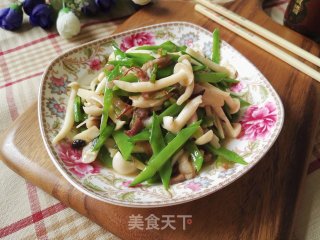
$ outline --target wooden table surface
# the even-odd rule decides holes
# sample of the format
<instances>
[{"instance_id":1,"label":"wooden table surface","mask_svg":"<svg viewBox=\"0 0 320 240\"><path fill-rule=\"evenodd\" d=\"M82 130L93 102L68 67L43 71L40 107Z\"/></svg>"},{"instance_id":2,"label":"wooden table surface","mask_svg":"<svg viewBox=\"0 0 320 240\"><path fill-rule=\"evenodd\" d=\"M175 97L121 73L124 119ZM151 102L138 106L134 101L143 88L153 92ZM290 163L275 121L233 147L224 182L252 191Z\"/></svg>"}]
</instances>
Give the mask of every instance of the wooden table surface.
<instances>
[{"instance_id":1,"label":"wooden table surface","mask_svg":"<svg viewBox=\"0 0 320 240\"><path fill-rule=\"evenodd\" d=\"M227 187L204 198L192 202L171 207L148 209L137 209L115 206L101 202L86 196L77 190L62 177L51 162L42 143L37 120L36 103L24 114L2 136L0 140L0 158L14 171L61 201L123 239L191 239L286 239L290 238L295 210L306 169L308 157L310 155L316 127L319 121L320 111L320 86L309 77L299 72L288 65L197 13L193 9L193 4L182 1L157 1L152 5L145 7L126 21L116 32L152 24L169 21L187 21L195 23L204 27L211 31L216 27L220 27L223 39L228 42L258 67L270 82L279 94L283 102L285 110L285 121L283 129L276 143L261 161L248 173ZM228 8L247 18L284 37L314 54L319 55L319 46L313 42L296 33L273 22L262 10L259 1L239 0L232 4L228 4ZM174 215L192 215L192 224L186 226L186 231L179 227L174 231L170 229L146 231L128 229L128 216L140 214L145 217L154 214L158 217L165 214Z\"/></svg>"}]
</instances>

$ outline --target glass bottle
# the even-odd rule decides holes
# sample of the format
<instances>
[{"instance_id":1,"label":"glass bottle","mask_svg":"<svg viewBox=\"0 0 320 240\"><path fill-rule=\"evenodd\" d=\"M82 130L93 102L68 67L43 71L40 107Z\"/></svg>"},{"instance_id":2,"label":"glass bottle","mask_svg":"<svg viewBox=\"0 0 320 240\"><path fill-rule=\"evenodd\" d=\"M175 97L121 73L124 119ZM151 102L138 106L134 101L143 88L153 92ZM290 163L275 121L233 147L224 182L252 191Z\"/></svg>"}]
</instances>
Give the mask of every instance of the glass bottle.
<instances>
[{"instance_id":1,"label":"glass bottle","mask_svg":"<svg viewBox=\"0 0 320 240\"><path fill-rule=\"evenodd\" d=\"M311 38L317 42L320 42L320 0L291 0L286 10L284 18L284 24L290 28L302 34Z\"/></svg>"}]
</instances>

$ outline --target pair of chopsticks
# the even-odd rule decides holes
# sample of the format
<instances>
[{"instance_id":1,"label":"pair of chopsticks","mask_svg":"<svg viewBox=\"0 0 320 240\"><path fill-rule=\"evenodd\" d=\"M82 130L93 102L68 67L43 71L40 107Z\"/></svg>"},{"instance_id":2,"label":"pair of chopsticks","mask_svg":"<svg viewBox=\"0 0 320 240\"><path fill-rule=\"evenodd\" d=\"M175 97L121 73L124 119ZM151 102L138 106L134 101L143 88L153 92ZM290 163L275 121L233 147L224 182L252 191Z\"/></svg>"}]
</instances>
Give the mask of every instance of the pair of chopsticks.
<instances>
[{"instance_id":1,"label":"pair of chopsticks","mask_svg":"<svg viewBox=\"0 0 320 240\"><path fill-rule=\"evenodd\" d=\"M286 40L282 38L262 27L250 21L219 5L213 3L208 0L197 0L198 4L195 5L195 10L199 12L214 21L237 34L247 40L285 62L302 72L316 80L320 83L320 73L306 64L293 57L269 42L258 36L253 33L254 32L260 35L266 39L284 48L293 53L314 64L320 68L320 58L319 58ZM246 28L251 30L251 32L241 27L240 24ZM231 22L231 20L235 22Z\"/></svg>"}]
</instances>

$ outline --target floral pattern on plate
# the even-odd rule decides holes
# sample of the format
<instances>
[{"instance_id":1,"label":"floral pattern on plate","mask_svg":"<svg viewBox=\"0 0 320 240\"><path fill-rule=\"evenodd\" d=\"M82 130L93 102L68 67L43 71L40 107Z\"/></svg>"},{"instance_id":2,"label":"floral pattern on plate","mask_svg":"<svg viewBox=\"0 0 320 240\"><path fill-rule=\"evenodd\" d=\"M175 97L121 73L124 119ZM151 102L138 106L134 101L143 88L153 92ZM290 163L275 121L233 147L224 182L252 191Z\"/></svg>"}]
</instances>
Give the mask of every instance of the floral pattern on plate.
<instances>
[{"instance_id":1,"label":"floral pattern on plate","mask_svg":"<svg viewBox=\"0 0 320 240\"><path fill-rule=\"evenodd\" d=\"M98 163L90 164L84 164L80 162L80 152L73 150L68 142L61 142L56 146L52 146L52 140L60 128L64 118L68 98L67 91L67 85L74 80L83 85L87 84L98 75L101 68L107 61L106 56L112 52L112 41L117 42L123 51L134 46L160 44L165 41L170 40L178 44L185 44L196 49L201 49L207 56L211 56L211 33L201 27L185 22L173 22L171 23L159 24L122 33L78 47L64 54L53 61L47 69L42 80L39 97L39 113L40 127L45 145L53 162L66 179L77 188L88 195L109 203L132 207L157 207L178 204L200 198L216 191L229 184L244 174L256 164L270 148L275 141L282 127L284 119L284 111L280 98L267 80L250 62L226 42L222 41L221 46L221 55L222 61L233 65L237 70L240 83L233 86L231 90L236 94L252 104L242 111L241 122L243 129L241 137L228 141L227 147L244 157L248 165L235 164L230 168L226 168L212 164L203 168L197 177L174 185L167 191L160 185L141 184L134 188L128 187L133 177L122 176Z\"/></svg>"}]
</instances>

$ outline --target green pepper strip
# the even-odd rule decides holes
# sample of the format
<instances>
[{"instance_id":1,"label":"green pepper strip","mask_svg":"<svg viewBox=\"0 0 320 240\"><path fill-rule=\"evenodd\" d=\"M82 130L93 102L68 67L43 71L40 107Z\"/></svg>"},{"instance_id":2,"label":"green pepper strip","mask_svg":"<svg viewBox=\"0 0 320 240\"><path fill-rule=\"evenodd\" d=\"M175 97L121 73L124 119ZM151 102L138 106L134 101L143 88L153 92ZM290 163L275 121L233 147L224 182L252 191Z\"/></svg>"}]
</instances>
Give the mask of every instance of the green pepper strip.
<instances>
[{"instance_id":1,"label":"green pepper strip","mask_svg":"<svg viewBox=\"0 0 320 240\"><path fill-rule=\"evenodd\" d=\"M98 157L99 162L104 166L106 166L108 168L112 168L112 158L109 152L106 147L102 146L99 152Z\"/></svg>"},{"instance_id":2,"label":"green pepper strip","mask_svg":"<svg viewBox=\"0 0 320 240\"><path fill-rule=\"evenodd\" d=\"M81 105L82 106L81 102L81 98L78 96L76 96L74 103L74 120L77 124L78 123L84 120L84 113L82 111Z\"/></svg>"},{"instance_id":3,"label":"green pepper strip","mask_svg":"<svg viewBox=\"0 0 320 240\"><path fill-rule=\"evenodd\" d=\"M150 159L147 166L145 168L133 181L130 185L130 186L134 186L152 177L176 152L176 151L180 149L193 134L199 129L200 123L201 122L197 122L181 130L174 139L161 150L161 152L155 156Z\"/></svg>"},{"instance_id":4,"label":"green pepper strip","mask_svg":"<svg viewBox=\"0 0 320 240\"><path fill-rule=\"evenodd\" d=\"M102 120L100 126L100 134L97 143L94 147L92 151L99 151L101 147L105 142L107 138L112 134L113 128L110 126L108 127L107 123L109 115L109 112L112 105L113 93L112 89L105 87L104 98L104 105L102 115ZM121 67L117 66L108 74L107 78L107 82L111 81L112 80L117 77L120 73L120 68Z\"/></svg>"},{"instance_id":5,"label":"green pepper strip","mask_svg":"<svg viewBox=\"0 0 320 240\"><path fill-rule=\"evenodd\" d=\"M204 159L200 151L194 142L188 141L185 146L185 148L191 156L192 161L193 159L193 164L195 167L197 172L199 172L202 166Z\"/></svg>"},{"instance_id":6,"label":"green pepper strip","mask_svg":"<svg viewBox=\"0 0 320 240\"><path fill-rule=\"evenodd\" d=\"M125 160L129 160L130 157L133 149L134 147L133 143L130 141L130 137L125 134L124 131L118 130L120 131L117 131L113 132L113 137L122 155Z\"/></svg>"},{"instance_id":7,"label":"green pepper strip","mask_svg":"<svg viewBox=\"0 0 320 240\"><path fill-rule=\"evenodd\" d=\"M141 141L148 141L150 137L150 131L147 129L144 130L130 138L129 141L133 143L135 143Z\"/></svg>"},{"instance_id":8,"label":"green pepper strip","mask_svg":"<svg viewBox=\"0 0 320 240\"><path fill-rule=\"evenodd\" d=\"M153 121L151 129L150 140L150 144L153 151L153 156L155 156L161 152L161 151L165 146L165 142L161 131L160 120L158 116L154 113L153 116ZM166 161L164 165L160 168L159 173L163 184L166 190L167 188L168 190L172 171L171 161Z\"/></svg>"},{"instance_id":9,"label":"green pepper strip","mask_svg":"<svg viewBox=\"0 0 320 240\"><path fill-rule=\"evenodd\" d=\"M217 64L221 63L220 62L220 33L219 29L215 29L213 32L213 37L212 54L212 61Z\"/></svg>"},{"instance_id":10,"label":"green pepper strip","mask_svg":"<svg viewBox=\"0 0 320 240\"><path fill-rule=\"evenodd\" d=\"M245 165L249 164L243 159L244 158L238 155L238 154L223 147L221 147L218 149L214 148L212 145L208 144L204 145L205 149L210 152L214 154L222 157L229 161Z\"/></svg>"}]
</instances>

